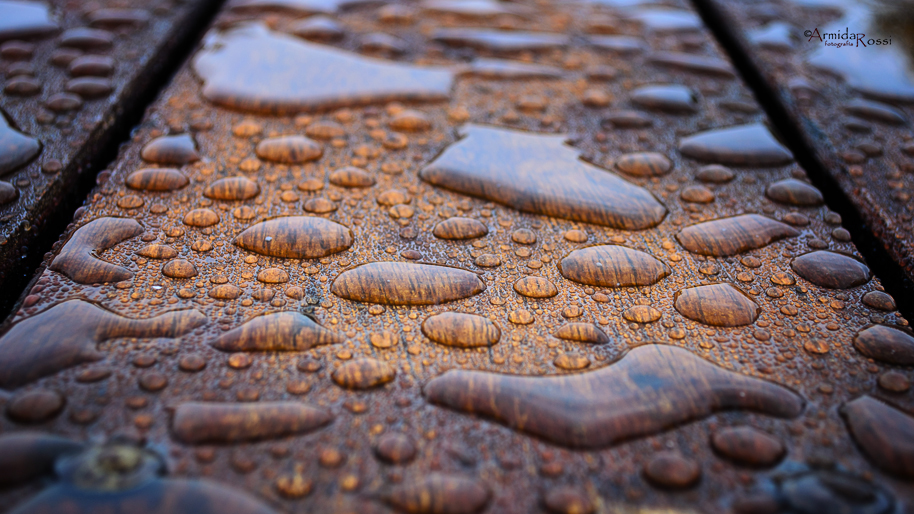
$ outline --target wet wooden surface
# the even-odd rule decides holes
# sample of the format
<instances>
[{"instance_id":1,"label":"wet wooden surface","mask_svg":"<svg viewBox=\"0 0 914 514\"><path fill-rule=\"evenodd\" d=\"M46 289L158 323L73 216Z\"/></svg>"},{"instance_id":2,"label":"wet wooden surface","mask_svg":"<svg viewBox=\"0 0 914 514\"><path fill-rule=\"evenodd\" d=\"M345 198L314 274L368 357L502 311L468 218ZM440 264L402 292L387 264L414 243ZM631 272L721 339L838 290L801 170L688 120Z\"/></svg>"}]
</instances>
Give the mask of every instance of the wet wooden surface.
<instances>
[{"instance_id":1,"label":"wet wooden surface","mask_svg":"<svg viewBox=\"0 0 914 514\"><path fill-rule=\"evenodd\" d=\"M585 3L430 0L379 5L356 1L235 0L226 5L200 45L154 104L59 242L0 340L0 449L0 502L16 512L117 512L330 512L452 514L536 512L898 513L911 510L914 337L892 298L808 178L690 5L674 1L658 7L621 1Z\"/></svg>"},{"instance_id":2,"label":"wet wooden surface","mask_svg":"<svg viewBox=\"0 0 914 514\"><path fill-rule=\"evenodd\" d=\"M83 199L75 191L86 191L93 177L111 158L111 145L123 140L137 114L161 81L173 55L182 50L204 15L218 2L212 1L158 0L137 5L123 1L69 2L55 0L40 2L8 0L0 6L5 20L0 26L0 65L3 87L0 93L0 224L0 286L5 290L23 288L48 245L54 240ZM11 309L15 295L6 295L0 309Z\"/></svg>"},{"instance_id":3,"label":"wet wooden surface","mask_svg":"<svg viewBox=\"0 0 914 514\"><path fill-rule=\"evenodd\" d=\"M875 244L886 249L893 260L905 270L909 282L914 275L914 240L911 229L913 203L911 175L914 165L911 125L914 114L910 106L914 98L914 70L911 58L914 22L910 2L837 0L731 1L701 0L701 4L722 16L722 26L737 39L733 42L760 72L764 87L771 91L812 153L861 216L865 226L863 230L875 236Z\"/></svg>"}]
</instances>

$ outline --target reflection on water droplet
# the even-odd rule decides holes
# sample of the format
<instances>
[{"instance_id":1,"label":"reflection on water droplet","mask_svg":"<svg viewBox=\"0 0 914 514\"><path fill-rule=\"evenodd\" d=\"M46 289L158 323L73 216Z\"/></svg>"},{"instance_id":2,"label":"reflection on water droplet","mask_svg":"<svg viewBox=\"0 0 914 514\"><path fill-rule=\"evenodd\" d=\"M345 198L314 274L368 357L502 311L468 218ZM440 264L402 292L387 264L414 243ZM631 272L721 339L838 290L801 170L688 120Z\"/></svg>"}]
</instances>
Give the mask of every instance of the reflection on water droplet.
<instances>
[{"instance_id":1,"label":"reflection on water droplet","mask_svg":"<svg viewBox=\"0 0 914 514\"><path fill-rule=\"evenodd\" d=\"M556 286L546 279L540 277L528 276L516 281L513 286L514 290L520 295L531 298L550 298L556 296L558 293Z\"/></svg>"},{"instance_id":2,"label":"reflection on water droplet","mask_svg":"<svg viewBox=\"0 0 914 514\"><path fill-rule=\"evenodd\" d=\"M674 307L685 317L708 325L730 327L747 325L753 323L757 318L761 310L755 302L739 290L729 284L721 283L687 288L676 293L674 300Z\"/></svg>"},{"instance_id":3,"label":"reflection on water droplet","mask_svg":"<svg viewBox=\"0 0 914 514\"><path fill-rule=\"evenodd\" d=\"M703 418L717 411L731 409L746 409L774 416L789 418L799 416L803 407L803 400L790 390L776 384L725 370L679 348L660 345L645 345L633 349L623 358L612 365L584 373L551 377L506 375L486 372L451 370L429 382L424 391L429 401L438 405L491 418L512 428L541 437L556 444L574 448L603 448L624 440L653 434L687 422Z\"/></svg>"},{"instance_id":4,"label":"reflection on water droplet","mask_svg":"<svg viewBox=\"0 0 914 514\"><path fill-rule=\"evenodd\" d=\"M392 101L434 101L448 99L454 75L449 71L423 68L371 59L272 32L261 25L243 25L224 32L211 35L193 61L193 69L204 81L203 96L213 102L224 107L260 113L287 114L304 111Z\"/></svg>"},{"instance_id":5,"label":"reflection on water droplet","mask_svg":"<svg viewBox=\"0 0 914 514\"><path fill-rule=\"evenodd\" d=\"M568 44L568 37L560 34L468 28L439 28L432 33L432 39L454 47L468 47L482 49L498 53L513 53L527 51L534 52L545 51L562 48Z\"/></svg>"},{"instance_id":6,"label":"reflection on water droplet","mask_svg":"<svg viewBox=\"0 0 914 514\"><path fill-rule=\"evenodd\" d=\"M439 157L420 172L421 179L440 187L498 202L523 211L632 230L648 228L658 224L666 214L666 208L649 192L611 173L581 161L577 150L565 144L566 136L536 134L476 125L465 125L458 130L464 138L447 148Z\"/></svg>"},{"instance_id":7,"label":"reflection on water droplet","mask_svg":"<svg viewBox=\"0 0 914 514\"><path fill-rule=\"evenodd\" d=\"M169 168L144 168L131 173L126 180L126 185L131 188L141 190L163 192L171 191L183 188L189 184L189 179L178 170Z\"/></svg>"},{"instance_id":8,"label":"reflection on water droplet","mask_svg":"<svg viewBox=\"0 0 914 514\"><path fill-rule=\"evenodd\" d=\"M636 105L648 109L677 113L691 113L698 110L698 103L695 93L688 87L675 84L652 85L642 86L632 91L630 100Z\"/></svg>"},{"instance_id":9,"label":"reflection on water droplet","mask_svg":"<svg viewBox=\"0 0 914 514\"><path fill-rule=\"evenodd\" d=\"M298 164L318 159L322 156L323 150L320 144L304 136L293 135L263 139L256 147L256 153L258 157L264 160L286 164Z\"/></svg>"},{"instance_id":10,"label":"reflection on water droplet","mask_svg":"<svg viewBox=\"0 0 914 514\"><path fill-rule=\"evenodd\" d=\"M603 330L591 323L567 323L559 328L553 335L560 339L577 342L595 344L605 344L609 342L609 338Z\"/></svg>"},{"instance_id":11,"label":"reflection on water droplet","mask_svg":"<svg viewBox=\"0 0 914 514\"><path fill-rule=\"evenodd\" d=\"M791 205L807 207L812 206L821 205L824 200L820 191L814 187L804 182L794 179L784 179L770 185L766 190L766 196L776 202Z\"/></svg>"},{"instance_id":12,"label":"reflection on water droplet","mask_svg":"<svg viewBox=\"0 0 914 514\"><path fill-rule=\"evenodd\" d=\"M629 175L639 177L648 177L661 176L666 174L672 169L673 165L671 161L664 155L656 152L645 152L641 153L634 153L621 156L615 161L615 167L620 171Z\"/></svg>"},{"instance_id":13,"label":"reflection on water droplet","mask_svg":"<svg viewBox=\"0 0 914 514\"><path fill-rule=\"evenodd\" d=\"M230 201L246 200L254 197L258 195L260 191L259 185L255 182L245 177L231 177L217 180L207 187L203 193L207 198Z\"/></svg>"}]
</instances>

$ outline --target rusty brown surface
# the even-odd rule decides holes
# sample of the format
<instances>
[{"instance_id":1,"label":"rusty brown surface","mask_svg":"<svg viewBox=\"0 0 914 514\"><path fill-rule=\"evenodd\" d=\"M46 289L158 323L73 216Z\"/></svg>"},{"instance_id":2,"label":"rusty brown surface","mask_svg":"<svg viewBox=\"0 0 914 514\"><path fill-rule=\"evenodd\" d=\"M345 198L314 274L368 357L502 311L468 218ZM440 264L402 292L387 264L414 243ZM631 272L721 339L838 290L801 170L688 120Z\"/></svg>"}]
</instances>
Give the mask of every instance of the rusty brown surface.
<instances>
[{"instance_id":1,"label":"rusty brown surface","mask_svg":"<svg viewBox=\"0 0 914 514\"><path fill-rule=\"evenodd\" d=\"M0 163L0 284L6 289L21 288L34 271L23 266L35 266L41 257L35 247L58 237L62 218L82 202L80 185L93 179L84 175L97 172L111 157L110 146L131 130L125 119L144 108L139 103L155 91L155 80L161 81L170 58L200 23L200 17L217 2L173 0L136 3L111 0L87 2L54 0L47 2L8 2L2 8L4 19L0 33L0 74L3 86L0 92L0 110L5 119L0 130L4 155ZM1 308L9 310L14 295L10 295Z\"/></svg>"},{"instance_id":2,"label":"rusty brown surface","mask_svg":"<svg viewBox=\"0 0 914 514\"><path fill-rule=\"evenodd\" d=\"M0 342L0 378L6 391L0 443L22 431L23 448L0 462L37 462L3 481L26 483L3 491L4 504L46 512L75 496L77 513L137 504L136 511L152 511L155 497L183 512L404 512L408 513L643 512L904 512L911 507L911 371L914 343L907 324L798 165L765 125L765 117L688 4L676 4L674 13L591 4L428 1L422 4L362 5L314 16L298 2L239 1L220 15L206 42L157 101L65 235ZM57 454L61 477L35 481ZM84 452L34 431L88 443Z\"/></svg>"},{"instance_id":3,"label":"rusty brown surface","mask_svg":"<svg viewBox=\"0 0 914 514\"><path fill-rule=\"evenodd\" d=\"M813 1L800 0L723 2L701 0L723 16L723 26L737 38L737 44L761 73L764 86L773 91L803 138L863 219L866 229L904 270L908 278L914 277L914 240L911 229L913 203L911 174L914 170L911 124L914 119L914 70L912 64L914 21L910 2L837 0ZM826 36L839 31L845 39ZM857 33L864 36L861 44L856 41Z\"/></svg>"}]
</instances>

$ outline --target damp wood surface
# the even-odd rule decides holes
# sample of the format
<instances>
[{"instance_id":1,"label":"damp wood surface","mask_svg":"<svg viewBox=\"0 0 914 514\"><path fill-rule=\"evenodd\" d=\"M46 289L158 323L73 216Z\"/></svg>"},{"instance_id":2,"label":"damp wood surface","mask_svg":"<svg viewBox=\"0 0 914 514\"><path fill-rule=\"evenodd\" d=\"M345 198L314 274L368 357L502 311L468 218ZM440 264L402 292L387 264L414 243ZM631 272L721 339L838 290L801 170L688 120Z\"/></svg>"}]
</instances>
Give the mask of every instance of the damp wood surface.
<instances>
[{"instance_id":1,"label":"damp wood surface","mask_svg":"<svg viewBox=\"0 0 914 514\"><path fill-rule=\"evenodd\" d=\"M0 340L0 505L12 512L118 512L131 505L132 512L257 513L294 512L444 514L509 513L637 513L808 514L820 512L899 514L912 508L914 401L911 390L914 338L890 295L780 137L690 4L673 0L660 6L620 0L587 2L431 0L388 3L336 0L231 0L141 122L46 260Z\"/></svg>"},{"instance_id":2,"label":"damp wood surface","mask_svg":"<svg viewBox=\"0 0 914 514\"><path fill-rule=\"evenodd\" d=\"M914 275L914 234L912 230L914 151L911 124L914 119L914 71L911 54L914 43L914 16L908 2L839 0L737 1L700 0L701 4L719 14L750 63L760 71L764 87L775 92L775 97L828 175L850 201L852 208L859 212L867 233L875 235L875 244L885 248L910 281ZM835 47L840 35L846 28L854 33L855 40L843 47ZM860 45L856 41L857 33L865 35Z\"/></svg>"},{"instance_id":3,"label":"damp wood surface","mask_svg":"<svg viewBox=\"0 0 914 514\"><path fill-rule=\"evenodd\" d=\"M0 6L4 21L0 26L0 149L0 284L5 288L23 287L35 269L23 269L41 261L40 250L58 237L58 231L81 203L87 181L105 165L112 142L125 139L128 116L143 109L143 104L168 63L207 10L215 7L216 1L157 0L140 5L114 0L95 2L70 2L55 0L41 2L6 0ZM1 308L10 309L13 299L11 295Z\"/></svg>"}]
</instances>

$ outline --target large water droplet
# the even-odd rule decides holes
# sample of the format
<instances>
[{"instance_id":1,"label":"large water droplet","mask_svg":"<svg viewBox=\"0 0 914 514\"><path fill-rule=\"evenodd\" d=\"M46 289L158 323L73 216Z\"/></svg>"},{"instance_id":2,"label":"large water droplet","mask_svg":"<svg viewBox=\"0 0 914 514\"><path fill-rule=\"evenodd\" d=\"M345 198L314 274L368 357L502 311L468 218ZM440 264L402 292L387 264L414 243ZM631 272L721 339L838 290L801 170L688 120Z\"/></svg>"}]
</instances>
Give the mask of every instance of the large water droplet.
<instances>
[{"instance_id":1,"label":"large water droplet","mask_svg":"<svg viewBox=\"0 0 914 514\"><path fill-rule=\"evenodd\" d=\"M914 364L914 338L907 332L894 328L882 325L874 325L861 331L855 336L854 345L863 355L879 361L897 365L909 366Z\"/></svg>"},{"instance_id":2,"label":"large water droplet","mask_svg":"<svg viewBox=\"0 0 914 514\"><path fill-rule=\"evenodd\" d=\"M133 219L105 217L94 220L79 228L69 239L51 263L50 269L62 273L78 283L92 284L123 281L133 277L133 273L122 267L105 262L98 257L101 252L121 242L141 234L144 229Z\"/></svg>"},{"instance_id":3,"label":"large water droplet","mask_svg":"<svg viewBox=\"0 0 914 514\"><path fill-rule=\"evenodd\" d=\"M647 109L676 113L691 113L698 110L698 102L695 94L689 87L673 84L644 85L631 92L631 99L634 104Z\"/></svg>"},{"instance_id":4,"label":"large water droplet","mask_svg":"<svg viewBox=\"0 0 914 514\"><path fill-rule=\"evenodd\" d=\"M0 175L4 175L13 171L29 162L41 152L41 145L37 140L22 133L10 126L3 112L0 112ZM0 8L3 4L12 2L0 2ZM0 23L0 35L3 29Z\"/></svg>"},{"instance_id":5,"label":"large water droplet","mask_svg":"<svg viewBox=\"0 0 914 514\"><path fill-rule=\"evenodd\" d=\"M37 379L83 363L96 361L105 357L95 349L98 343L109 339L124 337L176 337L185 334L204 323L206 318L195 310L176 311L145 319L133 319L124 317L82 300L71 300L56 305L41 313L16 323L0 340L0 387L6 388L17 387Z\"/></svg>"},{"instance_id":6,"label":"large water droplet","mask_svg":"<svg viewBox=\"0 0 914 514\"><path fill-rule=\"evenodd\" d=\"M507 31L471 28L442 28L436 30L431 34L433 39L454 47L466 47L477 48L499 53L514 53L526 51L544 51L562 48L568 44L568 37L562 34L514 31Z\"/></svg>"},{"instance_id":7,"label":"large water droplet","mask_svg":"<svg viewBox=\"0 0 914 514\"><path fill-rule=\"evenodd\" d=\"M162 136L152 140L143 147L141 154L143 160L160 164L165 164L182 165L197 161L201 158L197 152L195 141L190 134L180 134L182 135Z\"/></svg>"},{"instance_id":8,"label":"large water droplet","mask_svg":"<svg viewBox=\"0 0 914 514\"><path fill-rule=\"evenodd\" d=\"M655 226L666 214L666 209L651 193L611 173L581 161L577 150L566 145L567 136L536 134L477 125L465 125L458 130L463 139L445 150L439 157L420 172L420 178L435 185L462 193L498 202L523 211L632 230L638 230Z\"/></svg>"},{"instance_id":9,"label":"large water droplet","mask_svg":"<svg viewBox=\"0 0 914 514\"><path fill-rule=\"evenodd\" d=\"M230 443L271 439L311 432L329 423L333 418L333 414L323 408L308 405L298 401L277 401L279 402L234 403L184 402L175 408L172 423L172 432L177 439L187 444Z\"/></svg>"},{"instance_id":10,"label":"large water droplet","mask_svg":"<svg viewBox=\"0 0 914 514\"><path fill-rule=\"evenodd\" d=\"M613 245L600 245L573 251L560 262L560 272L565 278L583 284L601 287L620 287L643 286L654 284L669 274L670 270L666 265L649 254L626 247Z\"/></svg>"},{"instance_id":11,"label":"large water droplet","mask_svg":"<svg viewBox=\"0 0 914 514\"><path fill-rule=\"evenodd\" d=\"M684 156L703 161L736 166L765 167L780 166L793 162L793 156L787 148L774 138L766 126L759 123L709 130L681 139L679 150Z\"/></svg>"},{"instance_id":12,"label":"large water droplet","mask_svg":"<svg viewBox=\"0 0 914 514\"><path fill-rule=\"evenodd\" d=\"M0 40L43 38L56 33L59 29L58 25L51 20L48 6L38 2L13 0L1 0L0 5L0 12L4 13L0 26Z\"/></svg>"},{"instance_id":13,"label":"large water droplet","mask_svg":"<svg viewBox=\"0 0 914 514\"><path fill-rule=\"evenodd\" d=\"M402 512L412 514L474 514L483 510L489 502L491 495L489 488L479 480L459 475L433 472L415 480L394 487L383 496L386 503Z\"/></svg>"},{"instance_id":14,"label":"large water droplet","mask_svg":"<svg viewBox=\"0 0 914 514\"><path fill-rule=\"evenodd\" d=\"M493 419L512 428L541 437L556 444L576 448L603 448L627 439L655 434L681 424L703 418L721 410L744 409L787 418L799 416L803 407L803 400L789 389L773 383L728 371L679 348L660 345L645 345L632 350L623 358L610 366L578 374L548 377L517 376L475 371L452 370L429 382L425 388L425 394L431 403Z\"/></svg>"},{"instance_id":15,"label":"large water droplet","mask_svg":"<svg viewBox=\"0 0 914 514\"><path fill-rule=\"evenodd\" d=\"M730 327L747 325L753 323L757 318L761 310L755 302L736 288L728 284L712 284L687 288L676 293L674 303L676 310L688 318L708 325Z\"/></svg>"},{"instance_id":16,"label":"large water droplet","mask_svg":"<svg viewBox=\"0 0 914 514\"><path fill-rule=\"evenodd\" d=\"M379 262L365 264L346 271L339 275L331 286L331 293L349 300L380 304L409 305L433 305L473 296L485 290L485 285L476 274L462 269L433 265L397 262Z\"/></svg>"},{"instance_id":17,"label":"large water droplet","mask_svg":"<svg viewBox=\"0 0 914 514\"><path fill-rule=\"evenodd\" d=\"M214 348L227 352L278 351L306 351L317 346L340 343L344 340L341 334L328 330L302 314L295 312L279 312L256 317L236 328L227 332L211 343Z\"/></svg>"},{"instance_id":18,"label":"large water droplet","mask_svg":"<svg viewBox=\"0 0 914 514\"><path fill-rule=\"evenodd\" d=\"M245 177L230 177L217 180L208 186L204 191L203 195L209 198L218 200L235 201L246 200L257 196L260 192L260 188L257 183Z\"/></svg>"},{"instance_id":19,"label":"large water droplet","mask_svg":"<svg viewBox=\"0 0 914 514\"><path fill-rule=\"evenodd\" d=\"M454 217L438 223L433 230L433 234L440 239L453 240L461 240L472 239L485 236L488 232L488 228L484 224L477 220L469 218L459 217Z\"/></svg>"},{"instance_id":20,"label":"large water droplet","mask_svg":"<svg viewBox=\"0 0 914 514\"><path fill-rule=\"evenodd\" d=\"M680 231L676 236L681 245L689 251L697 254L721 257L733 255L755 249L761 248L781 239L798 236L799 232L785 224L760 215L750 214L704 222L689 226Z\"/></svg>"},{"instance_id":21,"label":"large water droplet","mask_svg":"<svg viewBox=\"0 0 914 514\"><path fill-rule=\"evenodd\" d=\"M178 170L169 168L144 168L131 173L126 180L126 185L132 189L151 191L164 192L171 191L183 188L189 184L189 179Z\"/></svg>"},{"instance_id":22,"label":"large water droplet","mask_svg":"<svg viewBox=\"0 0 914 514\"><path fill-rule=\"evenodd\" d=\"M371 358L361 358L346 362L332 373L332 380L342 388L360 390L373 388L390 382L396 377L396 370L390 365L382 361Z\"/></svg>"},{"instance_id":23,"label":"large water droplet","mask_svg":"<svg viewBox=\"0 0 914 514\"><path fill-rule=\"evenodd\" d=\"M791 263L791 267L797 274L816 285L832 289L846 289L859 286L868 282L872 276L868 267L857 259L837 252L823 251L810 252L795 258Z\"/></svg>"},{"instance_id":24,"label":"large water droplet","mask_svg":"<svg viewBox=\"0 0 914 514\"><path fill-rule=\"evenodd\" d=\"M352 237L349 229L332 221L321 218L308 216L290 216L277 218L259 223L245 230L235 238L234 243L240 247L267 256L298 259L323 257L346 250L352 245Z\"/></svg>"},{"instance_id":25,"label":"large water droplet","mask_svg":"<svg viewBox=\"0 0 914 514\"><path fill-rule=\"evenodd\" d=\"M429 339L443 345L461 348L469 348L491 346L497 343L500 338L500 329L491 321L484 317L471 314L452 312L447 312L431 316L422 323L422 331Z\"/></svg>"},{"instance_id":26,"label":"large water droplet","mask_svg":"<svg viewBox=\"0 0 914 514\"><path fill-rule=\"evenodd\" d=\"M394 101L432 101L448 99L454 75L449 71L423 68L371 59L336 49L302 41L292 37L272 32L261 25L246 25L209 36L204 47L193 60L193 69L204 81L203 95L212 102L230 108L261 113L288 114L303 111Z\"/></svg>"},{"instance_id":27,"label":"large water droplet","mask_svg":"<svg viewBox=\"0 0 914 514\"><path fill-rule=\"evenodd\" d=\"M914 418L898 409L869 396L863 396L844 405L841 410L852 436L859 446L875 465L888 472L909 479L914 477Z\"/></svg>"},{"instance_id":28,"label":"large water droplet","mask_svg":"<svg viewBox=\"0 0 914 514\"><path fill-rule=\"evenodd\" d=\"M323 150L320 144L304 136L292 135L265 139L256 146L256 155L264 160L286 164L298 164L318 159L322 156Z\"/></svg>"}]
</instances>

